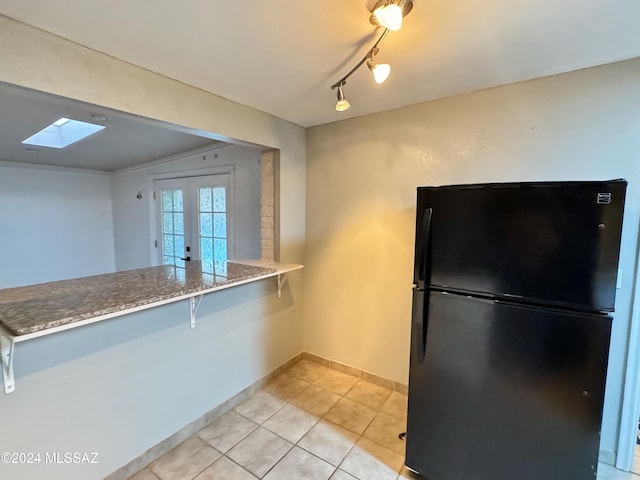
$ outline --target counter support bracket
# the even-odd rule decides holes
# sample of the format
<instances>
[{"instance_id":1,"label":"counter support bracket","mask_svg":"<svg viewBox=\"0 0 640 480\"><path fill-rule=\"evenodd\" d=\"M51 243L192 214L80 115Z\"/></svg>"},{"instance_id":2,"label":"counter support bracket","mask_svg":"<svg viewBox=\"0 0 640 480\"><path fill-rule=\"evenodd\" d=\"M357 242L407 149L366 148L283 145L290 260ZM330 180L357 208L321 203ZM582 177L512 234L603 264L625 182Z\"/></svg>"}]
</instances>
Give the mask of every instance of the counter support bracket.
<instances>
[{"instance_id":1,"label":"counter support bracket","mask_svg":"<svg viewBox=\"0 0 640 480\"><path fill-rule=\"evenodd\" d=\"M13 367L14 353L14 347L15 343L12 339L2 335L0 338L0 352L2 364L2 370L5 394L12 393L15 389L14 371Z\"/></svg>"},{"instance_id":2,"label":"counter support bracket","mask_svg":"<svg viewBox=\"0 0 640 480\"><path fill-rule=\"evenodd\" d=\"M200 295L196 297L189 297L190 309L190 326L192 329L196 327L196 314L202 300L203 296L204 295Z\"/></svg>"},{"instance_id":3,"label":"counter support bracket","mask_svg":"<svg viewBox=\"0 0 640 480\"><path fill-rule=\"evenodd\" d=\"M277 296L278 294L278 298L281 298L282 292L282 288L284 284L285 280L285 274L278 274L277 277L277 281L278 291Z\"/></svg>"}]
</instances>

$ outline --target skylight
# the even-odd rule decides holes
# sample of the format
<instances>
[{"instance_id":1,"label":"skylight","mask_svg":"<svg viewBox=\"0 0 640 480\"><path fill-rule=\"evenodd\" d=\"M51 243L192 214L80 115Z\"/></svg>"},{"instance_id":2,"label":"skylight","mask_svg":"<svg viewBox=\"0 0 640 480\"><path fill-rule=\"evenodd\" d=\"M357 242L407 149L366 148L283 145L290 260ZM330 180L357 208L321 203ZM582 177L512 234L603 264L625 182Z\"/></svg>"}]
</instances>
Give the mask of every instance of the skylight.
<instances>
[{"instance_id":1,"label":"skylight","mask_svg":"<svg viewBox=\"0 0 640 480\"><path fill-rule=\"evenodd\" d=\"M98 132L106 127L94 124L66 118L63 117L57 120L47 127L26 139L21 142L23 144L40 146L60 149L74 143Z\"/></svg>"}]
</instances>

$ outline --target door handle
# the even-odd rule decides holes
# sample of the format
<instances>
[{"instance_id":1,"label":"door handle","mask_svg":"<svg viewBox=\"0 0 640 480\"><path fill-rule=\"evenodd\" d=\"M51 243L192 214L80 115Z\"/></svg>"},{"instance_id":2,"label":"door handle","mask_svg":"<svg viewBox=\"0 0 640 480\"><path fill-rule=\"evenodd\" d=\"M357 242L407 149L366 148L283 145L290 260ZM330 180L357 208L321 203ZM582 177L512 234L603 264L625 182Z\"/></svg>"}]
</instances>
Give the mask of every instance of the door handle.
<instances>
[{"instance_id":1,"label":"door handle","mask_svg":"<svg viewBox=\"0 0 640 480\"><path fill-rule=\"evenodd\" d=\"M186 261L191 261L191 257L190 256L186 256L186 257L181 258L181 260Z\"/></svg>"},{"instance_id":2,"label":"door handle","mask_svg":"<svg viewBox=\"0 0 640 480\"><path fill-rule=\"evenodd\" d=\"M428 304L429 292L422 291L415 288L413 290L413 301L411 327L411 358L421 364L425 362L426 347Z\"/></svg>"},{"instance_id":3,"label":"door handle","mask_svg":"<svg viewBox=\"0 0 640 480\"><path fill-rule=\"evenodd\" d=\"M416 238L422 241L416 246L417 248L416 269L414 281L420 289L425 289L428 284L428 280L430 276L430 267L429 263L430 247L430 238L433 209L427 207L424 211L422 225L422 230L421 235Z\"/></svg>"}]
</instances>

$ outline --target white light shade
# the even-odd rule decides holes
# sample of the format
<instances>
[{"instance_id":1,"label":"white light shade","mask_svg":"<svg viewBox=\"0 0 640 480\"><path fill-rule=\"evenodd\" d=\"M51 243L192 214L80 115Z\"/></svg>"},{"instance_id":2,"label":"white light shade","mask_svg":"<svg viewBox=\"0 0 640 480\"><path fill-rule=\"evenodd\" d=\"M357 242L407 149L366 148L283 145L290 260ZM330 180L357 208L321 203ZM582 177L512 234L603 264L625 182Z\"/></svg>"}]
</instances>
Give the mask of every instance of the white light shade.
<instances>
[{"instance_id":1,"label":"white light shade","mask_svg":"<svg viewBox=\"0 0 640 480\"><path fill-rule=\"evenodd\" d=\"M350 106L349 102L345 99L341 100L339 100L336 104L335 110L341 112L339 111L344 111L350 108Z\"/></svg>"},{"instance_id":2,"label":"white light shade","mask_svg":"<svg viewBox=\"0 0 640 480\"><path fill-rule=\"evenodd\" d=\"M340 112L346 110L350 108L350 106L349 102L345 99L344 94L342 87L342 85L345 83L341 83L337 88L337 98L338 100L336 104L335 110Z\"/></svg>"},{"instance_id":3,"label":"white light shade","mask_svg":"<svg viewBox=\"0 0 640 480\"><path fill-rule=\"evenodd\" d=\"M384 82L388 77L390 73L391 68L389 64L375 64L372 68L372 72L374 76L375 81L379 84Z\"/></svg>"},{"instance_id":4,"label":"white light shade","mask_svg":"<svg viewBox=\"0 0 640 480\"><path fill-rule=\"evenodd\" d=\"M384 6L378 7L373 13L379 24L390 30L395 31L399 30L402 26L403 14L401 7L395 4L390 4Z\"/></svg>"}]
</instances>

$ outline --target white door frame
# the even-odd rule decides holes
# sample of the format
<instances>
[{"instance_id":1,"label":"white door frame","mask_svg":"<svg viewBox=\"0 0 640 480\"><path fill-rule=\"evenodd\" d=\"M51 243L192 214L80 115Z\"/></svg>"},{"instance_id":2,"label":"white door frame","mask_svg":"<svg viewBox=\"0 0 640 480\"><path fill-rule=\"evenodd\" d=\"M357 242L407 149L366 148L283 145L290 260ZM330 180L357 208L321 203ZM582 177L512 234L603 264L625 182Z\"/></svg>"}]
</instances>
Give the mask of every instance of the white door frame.
<instances>
[{"instance_id":1,"label":"white door frame","mask_svg":"<svg viewBox=\"0 0 640 480\"><path fill-rule=\"evenodd\" d=\"M635 281L634 300L631 306L632 310L631 323L629 329L629 338L627 352L625 377L623 385L622 402L618 443L618 449L616 457L616 468L627 471L632 470L638 425L640 399L640 282Z\"/></svg>"},{"instance_id":2,"label":"white door frame","mask_svg":"<svg viewBox=\"0 0 640 480\"><path fill-rule=\"evenodd\" d=\"M229 188L227 196L228 205L227 209L228 213L227 232L228 230L228 252L229 258L234 258L235 254L235 176L235 168L232 164L205 168L154 174L149 176L149 183L150 193L154 193L156 186L156 181L160 180L179 179L184 179L214 175L220 175L225 174L229 175ZM149 195L151 205L150 212L150 227L149 231L151 237L150 248L151 266L157 266L162 265L162 259L159 253L160 251L158 233L158 229L161 209L158 208L158 200L154 199L153 195ZM156 240L158 243L156 247Z\"/></svg>"}]
</instances>

